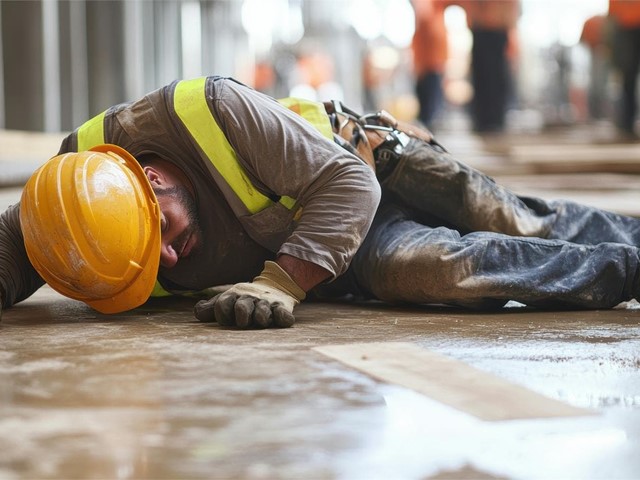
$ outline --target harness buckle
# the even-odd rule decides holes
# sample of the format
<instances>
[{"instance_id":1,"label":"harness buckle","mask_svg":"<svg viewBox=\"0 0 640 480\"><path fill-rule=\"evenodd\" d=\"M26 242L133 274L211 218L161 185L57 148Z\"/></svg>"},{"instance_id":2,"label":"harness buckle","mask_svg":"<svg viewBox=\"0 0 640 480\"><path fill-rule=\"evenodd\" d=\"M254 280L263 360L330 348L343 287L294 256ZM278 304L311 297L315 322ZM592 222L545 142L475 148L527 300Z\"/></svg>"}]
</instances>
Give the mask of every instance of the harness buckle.
<instances>
[{"instance_id":1,"label":"harness buckle","mask_svg":"<svg viewBox=\"0 0 640 480\"><path fill-rule=\"evenodd\" d=\"M384 142L374 149L374 156L376 163L376 171L379 181L385 180L395 169L399 161L404 150L412 138L403 132L396 130L392 130L387 135Z\"/></svg>"}]
</instances>

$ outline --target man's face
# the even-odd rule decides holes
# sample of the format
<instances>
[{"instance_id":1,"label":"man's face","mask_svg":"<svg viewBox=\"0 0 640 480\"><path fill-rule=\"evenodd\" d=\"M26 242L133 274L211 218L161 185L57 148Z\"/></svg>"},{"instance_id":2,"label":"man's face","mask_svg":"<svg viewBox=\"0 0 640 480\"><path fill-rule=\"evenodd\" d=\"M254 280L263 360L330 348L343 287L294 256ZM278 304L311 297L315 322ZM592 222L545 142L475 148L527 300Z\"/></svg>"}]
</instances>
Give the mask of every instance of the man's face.
<instances>
[{"instance_id":1,"label":"man's face","mask_svg":"<svg viewBox=\"0 0 640 480\"><path fill-rule=\"evenodd\" d=\"M194 251L202 246L202 234L198 223L197 210L192 197L184 186L174 186L164 188L154 188L161 211L161 234L162 242L160 260L161 268L173 268L180 259L188 257Z\"/></svg>"}]
</instances>

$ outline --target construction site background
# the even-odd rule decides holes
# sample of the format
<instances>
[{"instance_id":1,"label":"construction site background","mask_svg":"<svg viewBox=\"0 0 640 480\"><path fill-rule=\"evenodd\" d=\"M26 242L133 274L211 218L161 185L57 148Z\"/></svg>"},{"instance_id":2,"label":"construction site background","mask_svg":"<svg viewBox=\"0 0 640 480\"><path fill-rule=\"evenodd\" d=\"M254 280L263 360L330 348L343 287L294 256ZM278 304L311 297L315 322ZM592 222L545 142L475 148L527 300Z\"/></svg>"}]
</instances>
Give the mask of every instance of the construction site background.
<instances>
[{"instance_id":1,"label":"construction site background","mask_svg":"<svg viewBox=\"0 0 640 480\"><path fill-rule=\"evenodd\" d=\"M415 23L414 5L408 0L191 0L143 1L35 0L31 1L1 0L0 11L0 129L57 133L68 131L112 105L137 98L176 79L212 74L233 76L276 97L292 95L321 99L337 98L358 109L386 109L405 120L415 119L418 110L411 46ZM586 19L607 13L608 0L520 0L520 12L513 38L518 48L510 50L514 89L508 101L508 129L535 133L550 126L573 125L591 121L588 103L591 57L590 48L579 40ZM449 46L443 77L444 104L438 127L445 129L466 113L473 94L469 69L472 38L463 2L451 1L444 13ZM604 105L597 121L612 121L621 79L611 70L602 93Z\"/></svg>"}]
</instances>

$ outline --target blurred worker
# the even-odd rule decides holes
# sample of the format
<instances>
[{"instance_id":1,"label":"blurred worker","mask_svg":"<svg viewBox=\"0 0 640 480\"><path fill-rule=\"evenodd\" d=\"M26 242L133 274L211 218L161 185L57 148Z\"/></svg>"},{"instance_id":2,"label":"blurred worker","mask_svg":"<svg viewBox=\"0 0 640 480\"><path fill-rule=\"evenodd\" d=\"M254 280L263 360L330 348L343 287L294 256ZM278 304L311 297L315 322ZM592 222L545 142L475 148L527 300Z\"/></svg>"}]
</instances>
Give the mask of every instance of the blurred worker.
<instances>
[{"instance_id":1,"label":"blurred worker","mask_svg":"<svg viewBox=\"0 0 640 480\"><path fill-rule=\"evenodd\" d=\"M415 30L411 45L413 54L414 71L416 78L415 89L419 105L418 120L428 128L433 129L433 123L444 105L443 85L443 77L445 70L448 53L447 33L445 24L444 11L449 4L449 0L412 0L415 13Z\"/></svg>"},{"instance_id":2,"label":"blurred worker","mask_svg":"<svg viewBox=\"0 0 640 480\"><path fill-rule=\"evenodd\" d=\"M618 125L623 134L632 138L637 137L634 128L638 105L637 90L637 79L640 66L640 0L609 0L609 15L615 23L613 54L616 67L622 72L622 89L620 101L620 113Z\"/></svg>"},{"instance_id":3,"label":"blurred worker","mask_svg":"<svg viewBox=\"0 0 640 480\"><path fill-rule=\"evenodd\" d=\"M253 69L253 88L263 93L270 95L274 95L277 82L277 75L272 63L270 60L263 59L256 62Z\"/></svg>"},{"instance_id":4,"label":"blurred worker","mask_svg":"<svg viewBox=\"0 0 640 480\"><path fill-rule=\"evenodd\" d=\"M335 69L334 62L330 55L324 51L319 49L310 49L312 50L302 52L297 59L295 73L295 79L294 84L290 90L290 95L296 97L317 101L328 98L342 100L344 95L342 88L335 80Z\"/></svg>"},{"instance_id":5,"label":"blurred worker","mask_svg":"<svg viewBox=\"0 0 640 480\"><path fill-rule=\"evenodd\" d=\"M175 82L132 103L115 106L81 126L64 140L59 155L46 163L28 181L21 202L0 215L0 294L4 309L29 296L45 281L62 293L81 300L103 312L119 312L139 305L153 288L156 277L162 289L177 293L231 283L230 289L196 305L197 319L245 328L286 327L295 323L294 308L310 291L321 296L349 294L391 302L442 303L475 308L499 308L511 299L536 307L607 308L640 295L640 219L624 217L567 201L552 202L515 196L488 177L451 157L429 134L397 122L385 112L359 117L339 103L317 104L290 99L280 102L229 79L211 77ZM374 154L377 180L367 154ZM385 195L379 209L380 184Z\"/></svg>"},{"instance_id":6,"label":"blurred worker","mask_svg":"<svg viewBox=\"0 0 640 480\"><path fill-rule=\"evenodd\" d=\"M512 39L520 12L519 0L460 0L456 2L466 10L468 24L473 36L471 67L472 82L474 94L471 106L471 114L474 132L498 132L504 129L506 112L512 91L511 67L507 55L509 47L510 35Z\"/></svg>"},{"instance_id":7,"label":"blurred worker","mask_svg":"<svg viewBox=\"0 0 640 480\"><path fill-rule=\"evenodd\" d=\"M588 105L590 117L595 120L605 118L606 102L606 88L608 79L609 67L609 46L607 40L607 17L604 15L596 15L588 18L585 22L581 33L580 42L588 48L590 55L590 74L588 90Z\"/></svg>"}]
</instances>

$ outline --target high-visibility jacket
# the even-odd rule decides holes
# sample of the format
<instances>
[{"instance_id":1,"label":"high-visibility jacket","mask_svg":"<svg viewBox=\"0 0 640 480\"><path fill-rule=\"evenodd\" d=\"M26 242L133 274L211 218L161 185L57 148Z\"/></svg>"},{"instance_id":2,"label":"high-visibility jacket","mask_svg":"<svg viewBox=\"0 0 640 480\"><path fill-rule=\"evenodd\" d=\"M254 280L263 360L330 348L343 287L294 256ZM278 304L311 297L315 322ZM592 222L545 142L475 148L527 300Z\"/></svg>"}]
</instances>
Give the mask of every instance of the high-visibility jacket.
<instances>
[{"instance_id":1,"label":"high-visibility jacket","mask_svg":"<svg viewBox=\"0 0 640 480\"><path fill-rule=\"evenodd\" d=\"M290 159L294 168L285 168L277 155L252 152L248 165L245 141L250 146L254 141L249 130L242 140L244 155L238 153L229 138L247 121L248 129L254 123L259 126L262 119L251 117L260 115L265 108L276 109L256 92L231 80L217 77L204 77L174 83L148 95L137 102L114 106L85 123L64 141L61 151L83 150L100 143L114 143L126 149L138 158L147 154L156 155L181 167L184 162L196 163L200 173L191 177L202 188L202 177L212 178L246 233L261 246L273 252L287 253L323 266L336 276L344 272L370 225L380 194L373 172L353 155L346 152L334 143L330 124L322 104L287 98L281 103L310 122L313 128L296 126L296 132L302 128L299 143L320 146L322 154ZM352 218L332 218L333 226L327 227L330 214L317 222L317 229L308 225L313 222L309 215L302 222L307 223L302 234L296 231L305 203L312 202L310 186L319 169L322 181L340 191L340 195L329 195L325 188L320 193L330 199L337 198ZM245 95L248 101L261 103L257 108L238 108L238 123L232 132L229 125L218 124L215 94L218 82ZM342 168L353 184L347 196L343 187L329 177L337 175L333 168ZM199 201L198 212L201 220L211 207ZM301 184L295 169L301 169L310 184ZM321 202L318 195L318 203L326 203L328 212L337 210L329 203ZM193 280L198 289L212 286ZM317 156L325 157L327 163L319 166ZM277 115L287 117L286 110L280 107ZM314 203L313 215L323 215ZM289 189L298 190L298 194L286 194ZM251 163L260 155L260 163ZM275 140L279 132L273 132Z\"/></svg>"},{"instance_id":2,"label":"high-visibility jacket","mask_svg":"<svg viewBox=\"0 0 640 480\"><path fill-rule=\"evenodd\" d=\"M211 163L216 172L216 181L223 190L231 190L236 197L231 207L240 215L255 214L272 205L273 200L259 192L247 177L237 159L236 154L210 111L205 95L206 76L190 80L184 80L177 83L174 93L174 110L203 153ZM333 133L322 103L296 98L286 98L278 101L307 120L328 139L333 139ZM84 151L96 145L105 143L105 111L85 123L78 129L77 136L78 151ZM289 197L283 196L278 200L281 204L290 209L294 207L296 200Z\"/></svg>"},{"instance_id":3,"label":"high-visibility jacket","mask_svg":"<svg viewBox=\"0 0 640 480\"><path fill-rule=\"evenodd\" d=\"M465 10L467 17L467 23L470 29L491 30L502 30L507 31L516 27L521 11L520 0L458 0L455 2Z\"/></svg>"},{"instance_id":4,"label":"high-visibility jacket","mask_svg":"<svg viewBox=\"0 0 640 480\"><path fill-rule=\"evenodd\" d=\"M443 73L448 57L448 45L447 32L444 17L444 11L449 4L449 0L414 0L415 20L415 28L411 46L413 54L413 64L416 75L421 76L426 73Z\"/></svg>"},{"instance_id":5,"label":"high-visibility jacket","mask_svg":"<svg viewBox=\"0 0 640 480\"><path fill-rule=\"evenodd\" d=\"M613 17L622 27L631 29L640 27L640 0L609 0L609 15Z\"/></svg>"}]
</instances>

